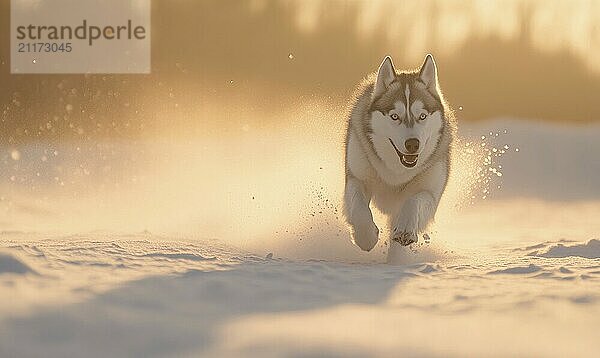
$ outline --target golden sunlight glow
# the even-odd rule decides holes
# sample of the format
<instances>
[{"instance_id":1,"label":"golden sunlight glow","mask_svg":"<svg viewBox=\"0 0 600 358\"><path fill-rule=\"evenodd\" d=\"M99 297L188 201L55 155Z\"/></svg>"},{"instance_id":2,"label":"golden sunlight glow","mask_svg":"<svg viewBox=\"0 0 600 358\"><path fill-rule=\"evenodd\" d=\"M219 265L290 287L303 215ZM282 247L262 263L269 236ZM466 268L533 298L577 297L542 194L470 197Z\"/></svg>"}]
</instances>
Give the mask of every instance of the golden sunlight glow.
<instances>
[{"instance_id":1,"label":"golden sunlight glow","mask_svg":"<svg viewBox=\"0 0 600 358\"><path fill-rule=\"evenodd\" d=\"M453 54L469 38L475 37L483 39L492 38L503 40L523 40L531 42L538 50L550 53L564 49L575 55L591 69L600 73L600 63L596 60L600 54L600 37L597 32L597 25L600 21L600 3L586 0L560 1L532 0L514 0L498 1L476 0L435 0L413 1L375 0L338 3L340 12L349 7L358 14L355 27L356 34L365 41L371 41L383 28L388 46L400 47L410 61L419 61L423 54L435 49L443 55ZM313 32L318 28L322 15L331 13L331 2L298 0L289 3L294 7L297 27L302 31L309 33Z\"/></svg>"}]
</instances>

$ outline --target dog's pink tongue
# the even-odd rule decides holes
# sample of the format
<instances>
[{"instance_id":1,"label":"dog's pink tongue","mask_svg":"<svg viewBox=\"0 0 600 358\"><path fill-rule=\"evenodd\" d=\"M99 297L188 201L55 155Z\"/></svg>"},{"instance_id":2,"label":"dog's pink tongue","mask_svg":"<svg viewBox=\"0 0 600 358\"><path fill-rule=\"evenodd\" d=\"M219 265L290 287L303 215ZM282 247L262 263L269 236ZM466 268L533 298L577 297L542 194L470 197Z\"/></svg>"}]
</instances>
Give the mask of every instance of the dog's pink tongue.
<instances>
[{"instance_id":1,"label":"dog's pink tongue","mask_svg":"<svg viewBox=\"0 0 600 358\"><path fill-rule=\"evenodd\" d=\"M417 159L418 155L404 155L405 162L406 161L411 163L413 162Z\"/></svg>"}]
</instances>

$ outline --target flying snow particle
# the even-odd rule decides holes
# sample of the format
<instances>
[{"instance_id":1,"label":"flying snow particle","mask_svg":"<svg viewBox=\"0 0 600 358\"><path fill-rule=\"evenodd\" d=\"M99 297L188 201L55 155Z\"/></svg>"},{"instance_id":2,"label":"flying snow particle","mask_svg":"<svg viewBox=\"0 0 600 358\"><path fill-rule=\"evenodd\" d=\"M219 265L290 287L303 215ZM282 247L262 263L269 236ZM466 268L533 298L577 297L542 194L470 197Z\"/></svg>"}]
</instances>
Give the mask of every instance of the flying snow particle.
<instances>
[{"instance_id":1,"label":"flying snow particle","mask_svg":"<svg viewBox=\"0 0 600 358\"><path fill-rule=\"evenodd\" d=\"M19 151L15 149L13 149L10 154L12 159L16 161L20 160L21 156Z\"/></svg>"},{"instance_id":2,"label":"flying snow particle","mask_svg":"<svg viewBox=\"0 0 600 358\"><path fill-rule=\"evenodd\" d=\"M427 243L429 243L431 239L429 235L426 233L424 233L423 236L424 241Z\"/></svg>"},{"instance_id":3,"label":"flying snow particle","mask_svg":"<svg viewBox=\"0 0 600 358\"><path fill-rule=\"evenodd\" d=\"M459 110L463 110L463 106L459 106L458 108Z\"/></svg>"},{"instance_id":4,"label":"flying snow particle","mask_svg":"<svg viewBox=\"0 0 600 358\"><path fill-rule=\"evenodd\" d=\"M294 55L291 53L289 53L288 57L290 60L294 59Z\"/></svg>"}]
</instances>

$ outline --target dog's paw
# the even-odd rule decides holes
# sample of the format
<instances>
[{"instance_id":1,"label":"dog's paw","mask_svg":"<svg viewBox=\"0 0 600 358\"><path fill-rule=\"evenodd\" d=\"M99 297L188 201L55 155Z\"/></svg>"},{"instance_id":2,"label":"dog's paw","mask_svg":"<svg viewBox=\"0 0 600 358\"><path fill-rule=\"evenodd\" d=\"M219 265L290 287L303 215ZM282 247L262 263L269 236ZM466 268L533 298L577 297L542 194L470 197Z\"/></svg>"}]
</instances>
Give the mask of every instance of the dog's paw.
<instances>
[{"instance_id":1,"label":"dog's paw","mask_svg":"<svg viewBox=\"0 0 600 358\"><path fill-rule=\"evenodd\" d=\"M393 229L391 235L391 240L399 243L404 246L407 246L414 243L418 242L418 237L417 233L418 231L416 210L406 210L406 206L402 214L397 218Z\"/></svg>"},{"instance_id":2,"label":"dog's paw","mask_svg":"<svg viewBox=\"0 0 600 358\"><path fill-rule=\"evenodd\" d=\"M355 244L365 251L371 251L378 241L379 231L375 223L371 222L372 223L362 226L353 226L351 234L352 234L352 238Z\"/></svg>"},{"instance_id":3,"label":"dog's paw","mask_svg":"<svg viewBox=\"0 0 600 358\"><path fill-rule=\"evenodd\" d=\"M399 243L403 246L407 246L414 243L418 242L418 235L414 232L401 231L396 229L395 229L392 235L392 240Z\"/></svg>"}]
</instances>

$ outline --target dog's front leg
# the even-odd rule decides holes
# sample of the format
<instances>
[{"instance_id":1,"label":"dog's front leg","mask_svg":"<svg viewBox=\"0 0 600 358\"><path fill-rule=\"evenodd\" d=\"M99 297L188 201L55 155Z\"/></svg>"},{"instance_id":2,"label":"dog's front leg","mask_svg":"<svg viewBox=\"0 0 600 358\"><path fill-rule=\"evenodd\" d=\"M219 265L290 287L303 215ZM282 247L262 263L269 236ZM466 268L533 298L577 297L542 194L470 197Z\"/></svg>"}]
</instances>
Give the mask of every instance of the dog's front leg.
<instances>
[{"instance_id":1,"label":"dog's front leg","mask_svg":"<svg viewBox=\"0 0 600 358\"><path fill-rule=\"evenodd\" d=\"M422 232L432 220L435 213L435 208L437 207L437 203L433 195L427 191L421 191L407 199L402 208L395 222L392 233L392 240L397 242L404 246L409 245L418 241L418 234Z\"/></svg>"},{"instance_id":2,"label":"dog's front leg","mask_svg":"<svg viewBox=\"0 0 600 358\"><path fill-rule=\"evenodd\" d=\"M404 246L409 245L418 241L418 234L423 232L434 218L440 199L447 183L449 168L447 163L442 161L435 164L422 174L422 179L407 189L414 193L413 195L408 197L394 221L392 221L392 240L391 245L397 242Z\"/></svg>"},{"instance_id":3,"label":"dog's front leg","mask_svg":"<svg viewBox=\"0 0 600 358\"><path fill-rule=\"evenodd\" d=\"M370 195L365 188L364 184L358 179L349 174L346 179L345 193L344 198L344 212L351 231L352 238L355 244L365 251L370 251L376 244L378 240L379 231L373 220L372 213L369 206L370 199Z\"/></svg>"}]
</instances>

